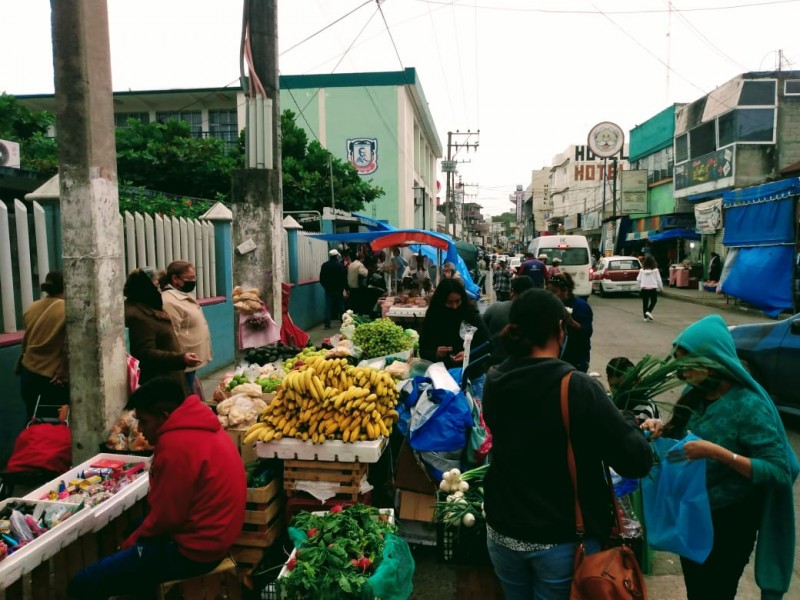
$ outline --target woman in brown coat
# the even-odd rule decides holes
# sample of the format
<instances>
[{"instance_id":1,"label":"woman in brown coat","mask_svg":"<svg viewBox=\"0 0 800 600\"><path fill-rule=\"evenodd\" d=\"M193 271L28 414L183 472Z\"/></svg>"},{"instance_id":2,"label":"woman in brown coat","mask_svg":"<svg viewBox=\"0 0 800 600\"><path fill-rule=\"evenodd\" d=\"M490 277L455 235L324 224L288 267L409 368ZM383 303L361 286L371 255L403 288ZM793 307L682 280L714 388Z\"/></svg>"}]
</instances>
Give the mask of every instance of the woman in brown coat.
<instances>
[{"instance_id":1,"label":"woman in brown coat","mask_svg":"<svg viewBox=\"0 0 800 600\"><path fill-rule=\"evenodd\" d=\"M183 374L184 370L198 365L202 362L194 352L183 353L174 332L170 318L163 308L161 293L153 281L152 275L141 269L136 269L128 277L124 286L125 302L125 324L129 331L130 353L140 361L140 383L162 375L173 376L185 386Z\"/></svg>"}]
</instances>

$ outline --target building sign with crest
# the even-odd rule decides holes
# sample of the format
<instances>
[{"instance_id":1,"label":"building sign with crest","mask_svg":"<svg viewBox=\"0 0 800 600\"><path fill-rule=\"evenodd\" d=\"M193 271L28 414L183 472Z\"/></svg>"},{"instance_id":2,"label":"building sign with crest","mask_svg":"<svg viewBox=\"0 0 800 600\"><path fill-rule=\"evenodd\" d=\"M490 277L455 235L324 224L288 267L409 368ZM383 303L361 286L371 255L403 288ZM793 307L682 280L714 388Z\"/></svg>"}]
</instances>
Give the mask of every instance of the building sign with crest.
<instances>
[{"instance_id":1,"label":"building sign with crest","mask_svg":"<svg viewBox=\"0 0 800 600\"><path fill-rule=\"evenodd\" d=\"M359 175L368 175L374 173L378 167L378 142L377 138L355 138L353 139L347 139L346 144L348 161L355 168Z\"/></svg>"}]
</instances>

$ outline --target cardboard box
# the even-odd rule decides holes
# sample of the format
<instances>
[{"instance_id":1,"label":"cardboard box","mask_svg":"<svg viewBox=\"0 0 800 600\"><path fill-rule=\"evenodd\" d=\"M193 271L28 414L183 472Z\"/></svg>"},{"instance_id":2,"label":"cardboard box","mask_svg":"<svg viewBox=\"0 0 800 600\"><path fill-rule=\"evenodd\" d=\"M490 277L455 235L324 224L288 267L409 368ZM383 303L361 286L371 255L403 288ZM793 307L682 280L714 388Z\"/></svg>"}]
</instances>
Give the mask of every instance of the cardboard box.
<instances>
[{"instance_id":1,"label":"cardboard box","mask_svg":"<svg viewBox=\"0 0 800 600\"><path fill-rule=\"evenodd\" d=\"M246 434L247 428L239 428L235 429L225 429L229 436L236 446L242 459L244 464L257 460L255 447L255 443L248 445L244 445L243 440Z\"/></svg>"},{"instance_id":2,"label":"cardboard box","mask_svg":"<svg viewBox=\"0 0 800 600\"><path fill-rule=\"evenodd\" d=\"M415 458L412 451L404 440L399 453L395 476L395 487L399 489L417 492L427 494L435 494L438 488L438 483L433 480ZM404 518L401 514L400 518Z\"/></svg>"},{"instance_id":3,"label":"cardboard box","mask_svg":"<svg viewBox=\"0 0 800 600\"><path fill-rule=\"evenodd\" d=\"M398 490L398 505L399 511L398 515L400 519L426 522L431 523L434 519L436 498L434 493L426 494L405 490Z\"/></svg>"}]
</instances>

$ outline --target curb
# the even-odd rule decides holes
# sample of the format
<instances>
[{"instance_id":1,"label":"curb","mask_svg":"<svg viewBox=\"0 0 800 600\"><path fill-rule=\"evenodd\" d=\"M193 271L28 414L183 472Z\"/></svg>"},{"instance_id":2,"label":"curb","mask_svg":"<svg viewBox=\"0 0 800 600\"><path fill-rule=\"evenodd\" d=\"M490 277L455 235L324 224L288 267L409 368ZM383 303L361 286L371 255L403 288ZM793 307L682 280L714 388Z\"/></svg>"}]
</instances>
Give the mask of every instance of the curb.
<instances>
[{"instance_id":1,"label":"curb","mask_svg":"<svg viewBox=\"0 0 800 600\"><path fill-rule=\"evenodd\" d=\"M760 314L759 310L735 304L727 304L723 302L712 300L707 300L701 297L694 297L672 292L665 288L661 293L662 297L673 299L724 311Z\"/></svg>"}]
</instances>

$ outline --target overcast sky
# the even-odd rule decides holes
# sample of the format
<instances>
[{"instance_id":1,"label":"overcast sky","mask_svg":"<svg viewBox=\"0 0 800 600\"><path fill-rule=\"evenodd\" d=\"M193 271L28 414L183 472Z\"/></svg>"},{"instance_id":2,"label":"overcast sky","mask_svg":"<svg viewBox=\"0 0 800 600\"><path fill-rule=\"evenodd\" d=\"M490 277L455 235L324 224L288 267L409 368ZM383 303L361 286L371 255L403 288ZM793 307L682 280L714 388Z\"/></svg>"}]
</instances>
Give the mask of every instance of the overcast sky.
<instances>
[{"instance_id":1,"label":"overcast sky","mask_svg":"<svg viewBox=\"0 0 800 600\"><path fill-rule=\"evenodd\" d=\"M783 69L800 69L800 36L797 32L800 0L422 0L339 0L285 0L279 3L280 70L284 74L384 71L416 68L444 147L448 131L480 130L478 151L458 154L460 175L489 215L513 209L507 198L517 184L528 185L531 170L550 165L551 159L571 144L583 144L591 127L604 119L618 123L626 132L674 102L691 102L743 71L776 70L779 50L783 51ZM242 2L231 0L108 0L114 91L238 85ZM49 0L1 0L0 37L4 46L0 69L0 90L13 94L53 93L53 74Z\"/></svg>"}]
</instances>

